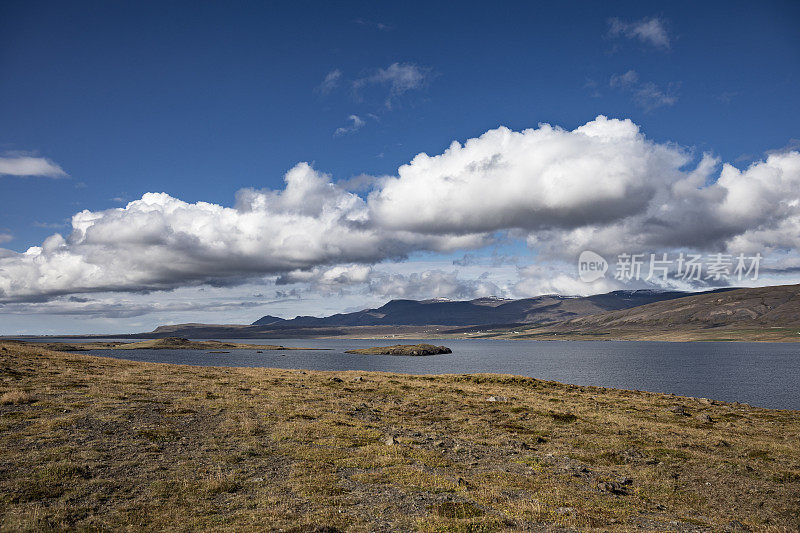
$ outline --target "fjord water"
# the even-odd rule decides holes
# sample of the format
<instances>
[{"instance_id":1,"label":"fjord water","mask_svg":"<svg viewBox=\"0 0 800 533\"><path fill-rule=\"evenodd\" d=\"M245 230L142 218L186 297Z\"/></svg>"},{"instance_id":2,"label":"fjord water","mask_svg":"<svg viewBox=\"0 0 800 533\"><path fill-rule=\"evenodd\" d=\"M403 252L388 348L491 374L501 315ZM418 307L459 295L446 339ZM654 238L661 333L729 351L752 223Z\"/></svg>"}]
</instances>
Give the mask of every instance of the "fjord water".
<instances>
[{"instance_id":1,"label":"fjord water","mask_svg":"<svg viewBox=\"0 0 800 533\"><path fill-rule=\"evenodd\" d=\"M222 354L198 350L99 350L90 353L137 361L210 366L263 367L334 371L353 370L424 374L497 373L519 375L574 384L641 390L746 403L756 406L783 409L800 409L800 343L696 342L692 343L588 341L466 340L443 339L438 341L429 340L279 339L237 339L230 342L279 344L289 347L327 348L323 351L309 350L275 351L235 350ZM343 353L349 349L403 343L410 344L419 342L443 344L453 349L453 354L420 357L357 355Z\"/></svg>"}]
</instances>

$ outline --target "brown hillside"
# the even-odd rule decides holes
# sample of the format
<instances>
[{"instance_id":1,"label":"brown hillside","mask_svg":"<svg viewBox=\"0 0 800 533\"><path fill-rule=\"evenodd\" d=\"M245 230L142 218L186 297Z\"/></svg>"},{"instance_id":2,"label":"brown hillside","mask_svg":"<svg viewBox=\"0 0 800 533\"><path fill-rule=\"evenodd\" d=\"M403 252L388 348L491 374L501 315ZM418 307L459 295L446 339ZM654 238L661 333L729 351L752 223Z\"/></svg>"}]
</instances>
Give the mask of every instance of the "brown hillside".
<instances>
[{"instance_id":1,"label":"brown hillside","mask_svg":"<svg viewBox=\"0 0 800 533\"><path fill-rule=\"evenodd\" d=\"M687 327L693 328L704 327L800 327L800 284L759 288L745 288L723 292L700 294L667 301L656 302L625 310L607 312L573 319L560 324L555 328L571 330L587 328L617 329L631 327L649 327L664 328Z\"/></svg>"}]
</instances>

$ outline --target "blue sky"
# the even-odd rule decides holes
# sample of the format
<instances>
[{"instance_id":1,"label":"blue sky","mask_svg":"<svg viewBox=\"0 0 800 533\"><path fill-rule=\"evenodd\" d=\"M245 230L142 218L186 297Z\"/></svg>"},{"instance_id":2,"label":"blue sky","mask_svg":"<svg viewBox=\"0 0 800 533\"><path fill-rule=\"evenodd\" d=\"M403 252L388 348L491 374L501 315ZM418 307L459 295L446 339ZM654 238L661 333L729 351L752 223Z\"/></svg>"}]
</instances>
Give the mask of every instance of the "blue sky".
<instances>
[{"instance_id":1,"label":"blue sky","mask_svg":"<svg viewBox=\"0 0 800 533\"><path fill-rule=\"evenodd\" d=\"M764 158L767 151L796 147L800 114L800 5L796 2L679 2L469 3L391 3L55 2L5 1L0 6L0 157L44 159L63 170L62 176L0 174L0 247L21 253L57 232L69 238L69 217L85 209L96 212L122 207L146 193L162 192L188 203L203 201L231 207L240 188L283 190L285 173L304 160L336 182L363 175L392 176L419 153L440 154L455 140L462 142L502 125L517 131L547 123L572 131L600 115L633 121L650 141L686 151L692 169L706 152L742 170ZM540 252L530 239L498 227L503 242L487 247L419 246L398 253L420 263L448 265L465 253L527 255L526 264ZM341 291L325 306L309 295L283 313L361 306L392 295L354 293L343 299ZM161 314L138 325L189 317ZM257 308L226 317L235 320L273 308ZM394 259L387 256L359 262L371 265ZM788 254L794 250L785 244L774 246ZM398 271L409 268L406 261L396 261ZM229 300L244 301L233 288ZM168 300L172 292L148 296Z\"/></svg>"}]
</instances>

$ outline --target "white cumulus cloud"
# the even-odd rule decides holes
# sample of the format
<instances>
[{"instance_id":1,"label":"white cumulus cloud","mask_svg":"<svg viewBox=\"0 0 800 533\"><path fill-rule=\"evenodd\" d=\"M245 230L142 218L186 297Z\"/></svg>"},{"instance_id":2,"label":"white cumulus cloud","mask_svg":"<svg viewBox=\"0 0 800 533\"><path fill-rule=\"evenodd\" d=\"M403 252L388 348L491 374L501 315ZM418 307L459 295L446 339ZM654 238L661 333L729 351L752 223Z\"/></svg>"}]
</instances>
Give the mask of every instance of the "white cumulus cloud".
<instances>
[{"instance_id":1,"label":"white cumulus cloud","mask_svg":"<svg viewBox=\"0 0 800 533\"><path fill-rule=\"evenodd\" d=\"M23 253L0 248L0 302L42 301L63 295L96 292L138 292L202 285L235 285L272 275L281 284L298 283L331 294L349 286L369 287L370 294L436 296L495 294L502 288L492 281L464 281L455 274L431 268L426 273L384 273L372 266L420 252L448 252L478 248L497 240L499 231L507 238L526 240L538 266L572 265L580 252L589 248L609 258L615 253L689 250L779 254L790 265L800 251L800 151L780 150L742 170L706 153L698 161L691 151L674 144L651 142L632 121L599 117L571 131L546 124L519 132L500 127L463 143L455 142L440 155L419 154L392 176L371 180L371 192L364 198L303 162L286 172L284 188L276 190L241 189L232 208L208 202L188 203L163 193L149 193L123 207L101 211L83 211L73 216L69 234L55 234ZM541 270L520 271L519 293L579 291L569 278L541 276Z\"/></svg>"},{"instance_id":2,"label":"white cumulus cloud","mask_svg":"<svg viewBox=\"0 0 800 533\"><path fill-rule=\"evenodd\" d=\"M800 151L769 155L765 160L756 162L743 171L725 163L716 177L719 161L707 153L695 169L679 173L679 179L661 181L655 195L642 211L606 224L585 225L568 230L560 229L529 234L528 240L530 245L552 256L573 257L585 249L597 249L614 254L634 250L665 251L682 248L743 253L790 251L796 254L800 247Z\"/></svg>"},{"instance_id":3,"label":"white cumulus cloud","mask_svg":"<svg viewBox=\"0 0 800 533\"><path fill-rule=\"evenodd\" d=\"M8 156L0 156L0 176L32 177L36 176L43 177L58 178L67 176L67 174L60 166L46 158L21 155L12 155Z\"/></svg>"},{"instance_id":4,"label":"white cumulus cloud","mask_svg":"<svg viewBox=\"0 0 800 533\"><path fill-rule=\"evenodd\" d=\"M535 230L557 227L574 227L606 223L644 210L663 183L679 180L682 175L679 169L691 160L686 151L648 141L631 120L613 120L602 116L570 132L544 123L538 128L517 132L501 127L462 144L455 142L440 156L421 154L399 169L398 177L386 179L380 188L369 196L371 216L382 225L425 233L455 233L486 232L512 228Z\"/></svg>"},{"instance_id":5,"label":"white cumulus cloud","mask_svg":"<svg viewBox=\"0 0 800 533\"><path fill-rule=\"evenodd\" d=\"M191 204L162 193L150 193L122 208L96 212L85 210L73 216L71 233L66 237L56 234L23 253L5 252L0 258L0 300L30 299L69 293L168 289L197 283L234 284L252 277L345 262L371 263L388 258L400 258L413 251L426 249L443 251L477 246L485 242L481 236L431 236L380 228L371 223L364 200L332 183L329 177L301 162L285 175L286 187L280 191L247 189L239 192L234 208L203 202Z\"/></svg>"}]
</instances>

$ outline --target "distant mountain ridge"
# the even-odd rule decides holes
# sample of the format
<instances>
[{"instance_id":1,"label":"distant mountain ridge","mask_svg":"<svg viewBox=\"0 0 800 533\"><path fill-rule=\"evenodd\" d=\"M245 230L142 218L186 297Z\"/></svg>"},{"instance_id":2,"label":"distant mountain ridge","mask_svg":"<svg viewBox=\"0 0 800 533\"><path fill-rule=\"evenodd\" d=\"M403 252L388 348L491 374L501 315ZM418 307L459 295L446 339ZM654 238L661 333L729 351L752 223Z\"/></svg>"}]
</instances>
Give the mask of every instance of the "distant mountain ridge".
<instances>
[{"instance_id":1,"label":"distant mountain ridge","mask_svg":"<svg viewBox=\"0 0 800 533\"><path fill-rule=\"evenodd\" d=\"M482 298L466 301L454 301L439 299L418 301L401 299L393 300L378 308L348 313L340 313L325 317L299 316L293 319L283 319L269 315L261 318L250 325L287 328L375 326L418 326L427 325L462 326L532 324L560 321L602 312L625 309L651 303L683 297L693 293L674 291L629 290L585 297L573 297L549 295L517 300L508 300L493 298Z\"/></svg>"},{"instance_id":2,"label":"distant mountain ridge","mask_svg":"<svg viewBox=\"0 0 800 533\"><path fill-rule=\"evenodd\" d=\"M224 325L190 324L162 326L150 333L139 334L134 337L155 338L169 336L196 338L289 338L346 336L355 337L373 337L460 335L518 338L585 338L671 340L707 340L730 337L734 340L800 340L800 285L753 288L724 288L699 293L641 290L619 291L586 297L569 297L552 295L516 300L482 298L468 301L430 300L393 300L378 308L321 317L300 316L293 319L265 316L250 325Z\"/></svg>"},{"instance_id":3,"label":"distant mountain ridge","mask_svg":"<svg viewBox=\"0 0 800 533\"><path fill-rule=\"evenodd\" d=\"M300 316L288 320L268 315L255 321L250 325L290 328L361 326L423 326L427 325L454 326L468 326L518 324L533 324L565 320L605 311L613 311L685 296L691 293L673 291L667 292L643 290L616 291L606 294L584 297L550 295L518 300L506 300L490 298L481 298L465 301L437 300L392 300L381 307L348 313L339 313L326 317Z\"/></svg>"},{"instance_id":4,"label":"distant mountain ridge","mask_svg":"<svg viewBox=\"0 0 800 533\"><path fill-rule=\"evenodd\" d=\"M631 308L578 317L559 323L557 327L561 330L585 330L642 329L651 328L662 329L680 327L711 328L730 327L771 328L787 328L800 327L800 285L775 286L735 289L694 294L678 301L659 301Z\"/></svg>"}]
</instances>

